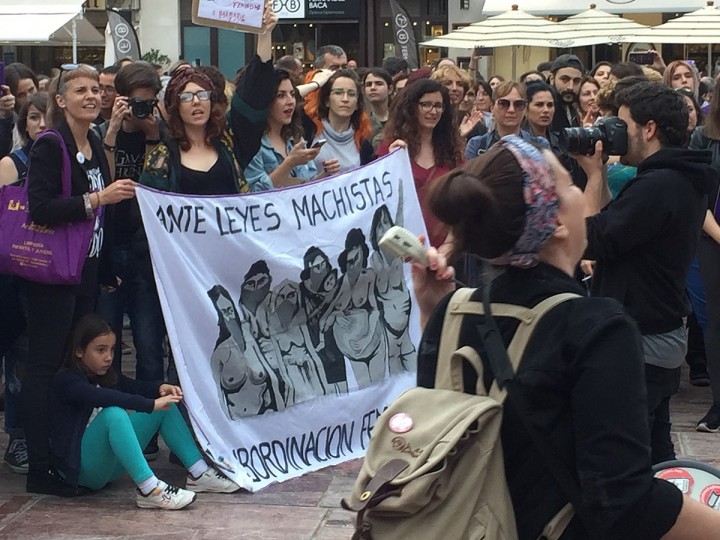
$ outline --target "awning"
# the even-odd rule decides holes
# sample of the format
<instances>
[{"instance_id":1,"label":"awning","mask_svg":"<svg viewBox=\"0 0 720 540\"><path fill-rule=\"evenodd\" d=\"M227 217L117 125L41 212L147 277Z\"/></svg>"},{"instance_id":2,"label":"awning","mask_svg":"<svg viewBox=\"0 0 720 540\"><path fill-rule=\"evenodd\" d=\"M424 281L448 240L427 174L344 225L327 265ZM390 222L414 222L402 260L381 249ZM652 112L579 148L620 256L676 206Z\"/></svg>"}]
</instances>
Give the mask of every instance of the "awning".
<instances>
[{"instance_id":1,"label":"awning","mask_svg":"<svg viewBox=\"0 0 720 540\"><path fill-rule=\"evenodd\" d=\"M16 1L0 1L0 43L19 45L27 44L66 45L72 44L72 20L82 12L84 0L26 0L22 2ZM85 19L78 18L76 22L78 45L85 46L103 46L105 37Z\"/></svg>"},{"instance_id":2,"label":"awning","mask_svg":"<svg viewBox=\"0 0 720 540\"><path fill-rule=\"evenodd\" d=\"M592 0L597 9L616 14L637 13L657 13L661 12L684 13L694 11L706 5L706 0ZM573 15L585 11L588 5L585 1L551 0L485 0L482 10L483 15L495 15L509 11L515 3L523 11L536 15Z\"/></svg>"}]
</instances>

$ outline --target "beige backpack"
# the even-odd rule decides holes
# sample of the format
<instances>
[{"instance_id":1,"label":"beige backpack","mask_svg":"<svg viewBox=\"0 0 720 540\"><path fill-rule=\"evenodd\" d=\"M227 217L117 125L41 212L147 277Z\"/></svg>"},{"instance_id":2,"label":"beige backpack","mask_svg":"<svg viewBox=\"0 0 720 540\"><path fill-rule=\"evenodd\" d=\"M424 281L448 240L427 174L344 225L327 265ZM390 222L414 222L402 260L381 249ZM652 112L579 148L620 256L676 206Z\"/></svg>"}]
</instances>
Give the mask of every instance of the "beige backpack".
<instances>
[{"instance_id":1,"label":"beige backpack","mask_svg":"<svg viewBox=\"0 0 720 540\"><path fill-rule=\"evenodd\" d=\"M476 350L468 346L458 348L461 326L465 315L486 313L482 302L468 301L475 289L457 290L451 299L446 310L438 352L435 388L412 388L401 395L379 418L374 428L366 456L351 496L341 502L345 509L357 512L356 530L352 540L517 540L515 517L505 477L503 453L500 435L503 405L507 392L495 382L488 394L483 384L483 364ZM495 316L517 318L520 324L507 350L513 373L517 370L525 348L539 320L557 304L578 296L573 294L560 294L547 299L531 309L507 304L491 304L491 313ZM542 538L554 540L560 537L574 515L572 504L567 504L545 527ZM468 361L478 372L476 395L463 393L462 361Z\"/></svg>"}]
</instances>

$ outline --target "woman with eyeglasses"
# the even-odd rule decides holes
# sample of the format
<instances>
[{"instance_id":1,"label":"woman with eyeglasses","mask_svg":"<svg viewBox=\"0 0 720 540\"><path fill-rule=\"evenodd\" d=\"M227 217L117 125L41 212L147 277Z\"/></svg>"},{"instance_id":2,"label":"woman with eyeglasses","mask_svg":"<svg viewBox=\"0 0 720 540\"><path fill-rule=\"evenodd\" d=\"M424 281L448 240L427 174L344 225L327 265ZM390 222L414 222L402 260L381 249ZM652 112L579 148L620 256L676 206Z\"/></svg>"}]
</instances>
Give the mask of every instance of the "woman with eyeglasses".
<instances>
[{"instance_id":1,"label":"woman with eyeglasses","mask_svg":"<svg viewBox=\"0 0 720 540\"><path fill-rule=\"evenodd\" d=\"M168 83L163 98L169 136L149 153L139 183L161 190L186 194L209 195L241 193L250 190L242 172L259 149L266 122L266 113L275 95L275 84L271 60L271 32L278 20L269 3L263 16L263 29L258 38L256 55L246 67L243 77L239 79L234 98L226 119L225 102L218 94L211 79L199 70L189 67L176 71Z\"/></svg>"},{"instance_id":2,"label":"woman with eyeglasses","mask_svg":"<svg viewBox=\"0 0 720 540\"><path fill-rule=\"evenodd\" d=\"M427 188L433 180L440 177L463 162L462 154L463 142L453 120L454 111L451 105L449 91L438 81L427 79L420 79L411 83L398 95L383 133L384 139L378 148L377 156L381 156L401 147L406 147L409 151L414 182L431 245L438 247L442 245L446 238L446 234L429 208L427 201Z\"/></svg>"},{"instance_id":3,"label":"woman with eyeglasses","mask_svg":"<svg viewBox=\"0 0 720 540\"><path fill-rule=\"evenodd\" d=\"M30 153L28 177L29 212L35 224L49 226L92 219L95 227L79 285L49 285L31 282L25 282L28 309L27 326L29 348L22 394L24 420L29 462L27 488L29 492L68 496L77 495L77 490L56 473L50 458L48 392L51 380L61 361L65 344L74 321L94 311L99 286L116 287L117 283L106 248L109 243L104 241L109 219L105 207L135 196L135 183L128 179L120 179L113 182L101 141L90 129L100 110L99 76L96 70L87 65L64 65L59 77L50 84L47 117L48 128L56 130L65 142L68 156L64 156L59 141L53 136L37 137ZM64 158L71 162L71 198L60 198Z\"/></svg>"},{"instance_id":4,"label":"woman with eyeglasses","mask_svg":"<svg viewBox=\"0 0 720 540\"><path fill-rule=\"evenodd\" d=\"M315 144L316 140L324 139L325 141L314 161L318 172L330 174L343 171L369 163L373 159L374 151L371 141L372 129L369 115L366 110L366 101L362 93L362 84L353 70L342 69L336 71L320 89L318 99L317 116L309 127L305 134L306 140ZM334 165L333 160L339 161L339 169Z\"/></svg>"},{"instance_id":5,"label":"woman with eyeglasses","mask_svg":"<svg viewBox=\"0 0 720 540\"><path fill-rule=\"evenodd\" d=\"M507 135L518 135L527 140L533 140L531 134L521 128L527 104L525 86L512 80L499 83L494 90L491 110L494 120L494 126L493 130L484 135L474 137L469 140L465 149L465 159L470 160L485 152L503 137Z\"/></svg>"}]
</instances>

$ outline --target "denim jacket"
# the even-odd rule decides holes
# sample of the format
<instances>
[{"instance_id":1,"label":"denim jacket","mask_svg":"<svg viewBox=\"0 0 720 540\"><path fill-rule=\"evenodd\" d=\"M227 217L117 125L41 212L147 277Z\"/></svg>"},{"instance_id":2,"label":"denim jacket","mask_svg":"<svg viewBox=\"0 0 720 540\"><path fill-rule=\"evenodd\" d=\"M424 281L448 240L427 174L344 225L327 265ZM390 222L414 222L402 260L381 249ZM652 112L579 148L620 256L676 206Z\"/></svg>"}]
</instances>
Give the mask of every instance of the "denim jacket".
<instances>
[{"instance_id":1,"label":"denim jacket","mask_svg":"<svg viewBox=\"0 0 720 540\"><path fill-rule=\"evenodd\" d=\"M263 191L270 190L275 188L269 174L279 166L285 158L275 150L267 135L262 136L260 148L248 165L244 170L245 178L249 186L251 192ZM317 173L317 169L315 163L311 160L305 164L295 166L291 169L290 176L296 178L300 178L308 180L313 178ZM286 142L286 152L289 155L296 143L290 137Z\"/></svg>"}]
</instances>

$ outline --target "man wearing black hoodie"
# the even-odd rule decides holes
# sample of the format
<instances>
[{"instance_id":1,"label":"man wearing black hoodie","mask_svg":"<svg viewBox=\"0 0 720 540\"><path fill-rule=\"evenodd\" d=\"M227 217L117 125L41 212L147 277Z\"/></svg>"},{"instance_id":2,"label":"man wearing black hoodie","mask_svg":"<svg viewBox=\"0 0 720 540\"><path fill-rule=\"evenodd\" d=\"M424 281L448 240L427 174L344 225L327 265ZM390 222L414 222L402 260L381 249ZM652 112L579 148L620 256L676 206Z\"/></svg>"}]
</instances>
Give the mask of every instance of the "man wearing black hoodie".
<instances>
[{"instance_id":1,"label":"man wearing black hoodie","mask_svg":"<svg viewBox=\"0 0 720 540\"><path fill-rule=\"evenodd\" d=\"M682 149L687 137L688 114L681 95L658 83L643 82L621 91L616 98L620 117L628 126L628 150L621 163L638 167L637 173L610 204L609 191L603 177L600 142L595 156L577 158L589 176L585 191L588 245L585 258L597 260L591 291L593 295L613 297L622 303L627 311L636 321L642 334L645 357L647 392L653 463L675 459L670 433L669 400L679 386L680 368L687 348L687 336L684 321L691 311L685 289L688 271L702 227L707 205L707 196L713 185L710 152Z\"/></svg>"},{"instance_id":2,"label":"man wearing black hoodie","mask_svg":"<svg viewBox=\"0 0 720 540\"><path fill-rule=\"evenodd\" d=\"M561 133L567 128L582 127L582 120L579 116L578 109L579 94L582 78L585 73L585 67L576 55L564 54L559 56L552 62L549 83L553 90L555 101L555 113L549 130L562 140ZM564 153L560 158L561 163L570 172L574 184L584 190L587 180L585 173L575 159Z\"/></svg>"}]
</instances>

